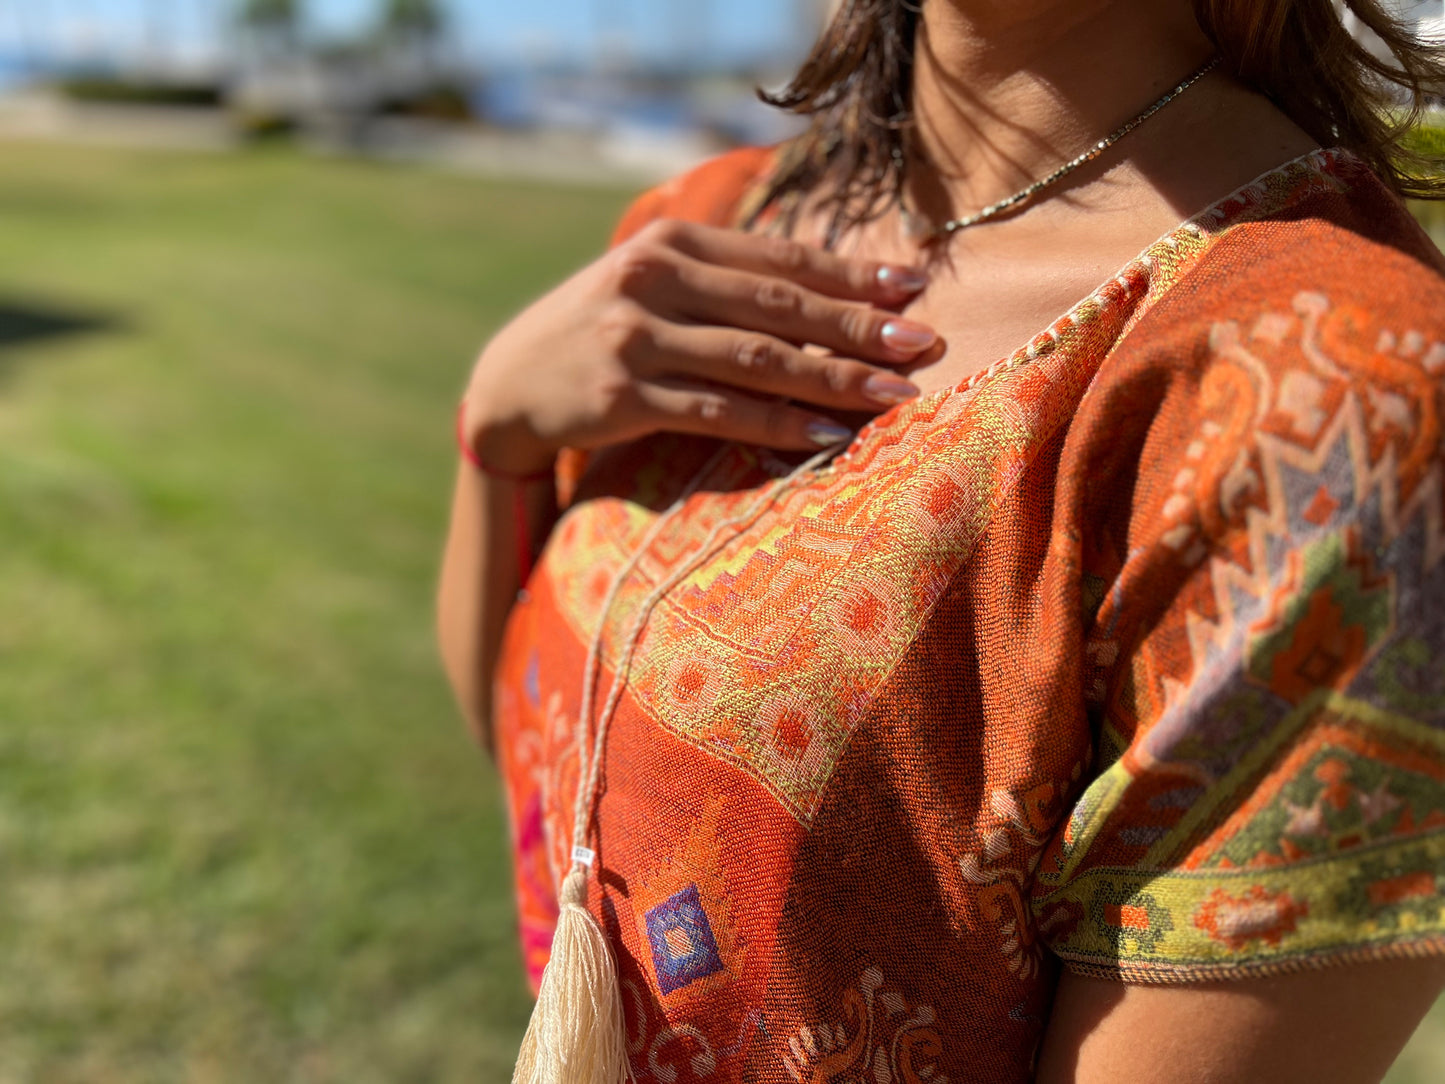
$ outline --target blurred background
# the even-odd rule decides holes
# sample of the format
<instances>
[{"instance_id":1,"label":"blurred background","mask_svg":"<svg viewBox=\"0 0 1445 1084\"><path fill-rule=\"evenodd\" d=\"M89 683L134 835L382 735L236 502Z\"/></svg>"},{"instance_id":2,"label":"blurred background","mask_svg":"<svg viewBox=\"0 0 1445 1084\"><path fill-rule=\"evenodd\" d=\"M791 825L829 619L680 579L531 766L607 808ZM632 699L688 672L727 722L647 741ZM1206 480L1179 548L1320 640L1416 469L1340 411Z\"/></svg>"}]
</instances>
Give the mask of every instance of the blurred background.
<instances>
[{"instance_id":1,"label":"blurred background","mask_svg":"<svg viewBox=\"0 0 1445 1084\"><path fill-rule=\"evenodd\" d=\"M514 934L503 816L492 770L463 735L434 659L429 606L453 459L448 419L472 355L500 320L601 248L617 215L637 189L731 145L780 139L791 127L755 100L754 87L780 83L811 41L826 3L817 0L0 0L0 697L0 1082L420 1082L505 1081L529 1008ZM1445 1016L1438 1008L1395 1069L1392 1084L1445 1080ZM1439 0L1409 10L1445 26Z\"/></svg>"}]
</instances>

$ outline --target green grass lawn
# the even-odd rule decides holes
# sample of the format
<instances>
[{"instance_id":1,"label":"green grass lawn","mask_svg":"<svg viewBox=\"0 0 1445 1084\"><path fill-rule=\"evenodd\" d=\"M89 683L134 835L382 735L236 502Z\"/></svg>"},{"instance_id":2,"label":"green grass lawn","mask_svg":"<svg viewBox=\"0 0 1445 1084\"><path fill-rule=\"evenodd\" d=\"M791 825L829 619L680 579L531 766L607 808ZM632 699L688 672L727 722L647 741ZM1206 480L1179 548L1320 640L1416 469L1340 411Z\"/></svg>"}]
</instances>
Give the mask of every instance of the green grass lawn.
<instances>
[{"instance_id":1,"label":"green grass lawn","mask_svg":"<svg viewBox=\"0 0 1445 1084\"><path fill-rule=\"evenodd\" d=\"M1413 209L1417 217L1431 235L1438 246L1445 250L1445 202L1417 203Z\"/></svg>"},{"instance_id":2,"label":"green grass lawn","mask_svg":"<svg viewBox=\"0 0 1445 1084\"><path fill-rule=\"evenodd\" d=\"M0 1083L486 1083L506 1080L528 1007L514 938L503 821L494 776L462 734L434 662L429 609L451 463L451 411L473 349L506 313L601 246L625 194L482 183L413 171L265 154L235 158L0 144L0 828ZM1445 1019L1417 1040L1417 1067L1397 1081L1438 1079Z\"/></svg>"},{"instance_id":3,"label":"green grass lawn","mask_svg":"<svg viewBox=\"0 0 1445 1084\"><path fill-rule=\"evenodd\" d=\"M485 1082L506 1080L529 1006L515 943L503 820L492 771L462 732L435 663L429 608L452 460L451 411L475 347L501 316L602 245L626 195L475 182L378 167L265 155L241 159L55 148L0 144L0 341L0 607L0 1080L20 1082Z\"/></svg>"}]
</instances>

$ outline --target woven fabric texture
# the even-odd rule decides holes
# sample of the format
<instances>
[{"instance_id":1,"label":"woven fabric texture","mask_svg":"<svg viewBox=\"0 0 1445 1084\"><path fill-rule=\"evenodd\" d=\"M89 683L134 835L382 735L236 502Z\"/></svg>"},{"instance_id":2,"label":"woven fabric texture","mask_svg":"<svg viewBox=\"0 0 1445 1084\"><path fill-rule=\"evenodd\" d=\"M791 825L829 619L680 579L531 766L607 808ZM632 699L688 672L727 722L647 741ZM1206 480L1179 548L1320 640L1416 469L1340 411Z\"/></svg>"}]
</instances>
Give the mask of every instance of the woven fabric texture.
<instances>
[{"instance_id":1,"label":"woven fabric texture","mask_svg":"<svg viewBox=\"0 0 1445 1084\"><path fill-rule=\"evenodd\" d=\"M565 464L561 483L569 504L510 620L496 690L500 761L508 790L524 951L534 979L545 962L570 849L584 658L599 633L607 689L643 600L685 560L698 564L649 614L606 745L590 902L620 961L632 1064L640 1082L1027 1081L1060 965L1134 982L1190 982L1445 950L1445 283L1438 254L1380 182L1349 154L1324 150L1283 166L1178 228L1012 357L965 383L882 414L835 461L799 478L701 554L713 525L736 516L791 465L760 449L730 445L640 561L602 622L602 596L657 517L719 449L711 442L666 435ZM639 200L619 236L660 215L727 224L768 153L731 154Z\"/></svg>"}]
</instances>

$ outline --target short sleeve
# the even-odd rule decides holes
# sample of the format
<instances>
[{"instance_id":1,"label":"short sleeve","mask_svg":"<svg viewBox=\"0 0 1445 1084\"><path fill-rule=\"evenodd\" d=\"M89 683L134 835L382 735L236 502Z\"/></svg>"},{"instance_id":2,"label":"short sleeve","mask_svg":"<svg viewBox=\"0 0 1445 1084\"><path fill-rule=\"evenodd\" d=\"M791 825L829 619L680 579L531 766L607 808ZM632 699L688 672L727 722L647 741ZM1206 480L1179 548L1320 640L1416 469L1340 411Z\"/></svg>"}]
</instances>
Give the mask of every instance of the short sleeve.
<instances>
[{"instance_id":1,"label":"short sleeve","mask_svg":"<svg viewBox=\"0 0 1445 1084\"><path fill-rule=\"evenodd\" d=\"M1438 284L1428 279L1423 304L1372 311L1335 294L1297 291L1213 325L1159 362L1191 373L1161 403L1148 432L1117 537L1117 565L1107 575L1083 578L1096 609L1083 644L1097 751L1093 775L1042 858L1032 891L1039 936L1072 970L1139 982L1185 982L1281 972L1335 962L1445 952L1445 512L1441 426L1445 348Z\"/></svg>"}]
</instances>

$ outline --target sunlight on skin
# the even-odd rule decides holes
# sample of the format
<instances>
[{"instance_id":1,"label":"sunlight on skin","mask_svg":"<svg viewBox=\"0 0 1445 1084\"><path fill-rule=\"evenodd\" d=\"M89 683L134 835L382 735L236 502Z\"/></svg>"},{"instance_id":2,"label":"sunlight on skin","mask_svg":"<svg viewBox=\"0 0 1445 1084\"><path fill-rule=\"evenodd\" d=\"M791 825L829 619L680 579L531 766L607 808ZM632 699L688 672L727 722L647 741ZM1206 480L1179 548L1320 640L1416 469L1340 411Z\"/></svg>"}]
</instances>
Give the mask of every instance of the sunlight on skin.
<instances>
[{"instance_id":1,"label":"sunlight on skin","mask_svg":"<svg viewBox=\"0 0 1445 1084\"><path fill-rule=\"evenodd\" d=\"M1037 1084L1113 1084L1124 1079L1139 1084L1228 1084L1261 1081L1282 1084L1363 1084L1381 1079L1445 985L1445 959L1405 959L1340 966L1274 977L1190 986L1132 986L1065 973L1061 980L1041 1058Z\"/></svg>"}]
</instances>

